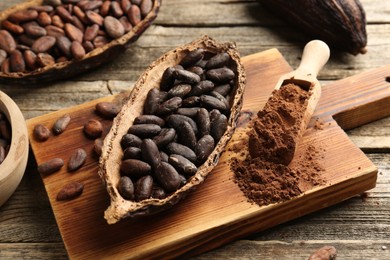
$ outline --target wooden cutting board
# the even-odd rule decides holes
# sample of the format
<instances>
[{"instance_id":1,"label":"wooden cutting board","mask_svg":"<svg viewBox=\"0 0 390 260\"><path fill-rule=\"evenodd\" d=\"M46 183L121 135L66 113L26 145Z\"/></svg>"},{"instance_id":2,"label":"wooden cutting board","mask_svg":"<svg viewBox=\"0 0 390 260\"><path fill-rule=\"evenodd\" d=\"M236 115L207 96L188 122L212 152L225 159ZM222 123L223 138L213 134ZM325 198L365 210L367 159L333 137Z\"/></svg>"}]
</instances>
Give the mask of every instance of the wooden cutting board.
<instances>
[{"instance_id":1,"label":"wooden cutting board","mask_svg":"<svg viewBox=\"0 0 390 260\"><path fill-rule=\"evenodd\" d=\"M38 164L55 157L61 157L67 162L72 151L80 147L84 148L90 156L83 168L73 173L68 173L65 166L58 172L48 176L42 176L57 222L69 256L74 259L109 258L168 258L199 254L234 240L332 205L374 187L376 183L377 169L372 163L348 138L341 127L346 128L355 127L390 115L390 85L385 79L390 70L390 66L348 78L323 87L322 96L317 109L298 149L297 156L309 143L327 151L319 163L324 167L323 176L326 180L326 184L310 190L304 194L287 202L261 207L249 203L233 180L233 175L229 166L229 158L236 155L233 148L234 144L241 141L246 130L244 125L237 129L218 165L203 184L175 207L160 214L139 219L127 219L113 225L108 225L102 216L109 203L109 198L97 173L98 158L93 155L93 141L86 138L82 132L82 125L90 118L100 118L94 114L94 106L97 102L114 100L114 95L28 120L28 124L31 146ZM276 49L272 49L245 57L241 59L247 71L247 87L244 97L243 111L255 113L263 107L280 75L288 72L292 69ZM52 137L44 143L36 142L32 136L32 128L39 123L51 127L56 119L68 112L73 120L62 135ZM63 185L73 180L79 181L85 184L84 193L74 201L60 202L55 200L57 193ZM322 124L323 130L318 130L313 127L316 120ZM108 132L110 121L103 121Z\"/></svg>"}]
</instances>

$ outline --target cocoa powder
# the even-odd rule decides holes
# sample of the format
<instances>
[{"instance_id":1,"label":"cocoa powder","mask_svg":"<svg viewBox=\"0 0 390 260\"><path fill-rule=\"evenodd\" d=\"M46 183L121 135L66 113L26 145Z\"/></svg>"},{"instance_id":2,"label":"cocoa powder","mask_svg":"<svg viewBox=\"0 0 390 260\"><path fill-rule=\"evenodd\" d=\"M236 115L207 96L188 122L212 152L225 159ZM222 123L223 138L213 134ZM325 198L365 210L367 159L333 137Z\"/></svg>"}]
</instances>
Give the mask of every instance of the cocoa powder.
<instances>
[{"instance_id":1,"label":"cocoa powder","mask_svg":"<svg viewBox=\"0 0 390 260\"><path fill-rule=\"evenodd\" d=\"M289 200L318 185L325 183L321 175L324 170L319 162L325 150L318 146L311 145L302 146L302 151L299 155L294 157L294 162L290 163L295 153L295 147L299 141L299 127L304 115L310 93L293 84L288 84L273 92L266 105L249 124L247 134L250 138L241 144L241 149L247 150L240 155L245 155L242 159L235 157L231 159L230 165L235 177L235 181L250 202L263 206Z\"/></svg>"}]
</instances>

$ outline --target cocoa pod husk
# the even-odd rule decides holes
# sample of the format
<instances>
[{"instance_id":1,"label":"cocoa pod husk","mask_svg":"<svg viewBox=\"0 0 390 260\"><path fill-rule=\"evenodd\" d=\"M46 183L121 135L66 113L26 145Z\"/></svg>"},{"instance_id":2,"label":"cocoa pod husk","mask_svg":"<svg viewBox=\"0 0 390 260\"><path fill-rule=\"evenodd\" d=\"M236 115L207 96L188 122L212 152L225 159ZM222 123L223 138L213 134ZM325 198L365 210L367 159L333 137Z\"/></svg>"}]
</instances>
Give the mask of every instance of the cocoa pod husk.
<instances>
[{"instance_id":1,"label":"cocoa pod husk","mask_svg":"<svg viewBox=\"0 0 390 260\"><path fill-rule=\"evenodd\" d=\"M193 190L203 183L208 175L218 162L219 156L224 150L234 131L237 118L242 105L242 99L246 83L245 71L240 61L240 57L234 43L219 43L207 36L205 36L188 44L168 52L152 63L135 84L132 92L118 114L114 119L112 127L106 136L99 161L99 168L98 172L105 185L111 201L110 205L105 212L104 216L109 224L113 224L126 217L140 217L153 214L169 208L177 203ZM170 183L160 183L160 185L165 185L171 192L162 196L153 197L140 201L125 200L117 189L123 165L124 152L121 143L122 137L128 135L128 131L134 124L135 118L143 114L145 102L150 93L155 94L154 98L158 100L159 89L151 93L150 90L160 86L158 81L156 85L156 78L160 78L168 67L174 67L179 70L176 66L189 52L199 48L214 54L222 52L228 53L230 57L229 67L236 73L231 93L232 97L230 101L231 106L228 113L229 116L226 129L218 142L215 142L215 147L206 159L204 163L200 165L192 177L182 182L183 177L177 178L176 174L171 173ZM168 139L166 129L153 138L157 146L164 146L164 150L170 155L175 154L180 154L179 150L172 147L174 143L170 141L174 137L175 130L171 129L172 133ZM194 151L187 147L191 155L186 158L194 164L197 159ZM166 154L160 151L161 165L170 160ZM165 136L171 143L165 146L160 144ZM156 177L159 183L166 179Z\"/></svg>"},{"instance_id":2,"label":"cocoa pod husk","mask_svg":"<svg viewBox=\"0 0 390 260\"><path fill-rule=\"evenodd\" d=\"M363 6L359 0L331 0L327 1L317 0L298 0L294 1L272 0L259 0L264 6L286 21L290 24L316 38L322 40L332 47L348 52L354 55L367 53L367 43L366 20L365 12Z\"/></svg>"}]
</instances>

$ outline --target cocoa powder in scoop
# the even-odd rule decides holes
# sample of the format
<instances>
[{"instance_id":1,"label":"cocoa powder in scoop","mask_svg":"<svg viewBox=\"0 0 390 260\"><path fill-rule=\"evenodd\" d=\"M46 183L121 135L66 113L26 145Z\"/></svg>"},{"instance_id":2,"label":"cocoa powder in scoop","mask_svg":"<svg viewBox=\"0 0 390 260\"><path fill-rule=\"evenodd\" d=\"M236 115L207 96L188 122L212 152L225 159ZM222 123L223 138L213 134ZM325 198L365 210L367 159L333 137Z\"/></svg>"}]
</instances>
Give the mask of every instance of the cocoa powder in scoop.
<instances>
[{"instance_id":1,"label":"cocoa powder in scoop","mask_svg":"<svg viewBox=\"0 0 390 260\"><path fill-rule=\"evenodd\" d=\"M295 152L295 146L299 141L300 136L298 133L300 124L304 115L310 93L293 84L288 84L273 92L264 109L258 112L257 117L252 120L249 124L247 135L250 137L243 142L242 149L247 149L245 159L240 159L235 157L231 159L230 166L235 175L235 181L243 192L250 202L253 202L261 206L288 200L301 194L317 185L324 183L321 173L324 169L319 163L324 154L324 149L313 145L303 146L299 155L294 157L294 161L289 164Z\"/></svg>"}]
</instances>

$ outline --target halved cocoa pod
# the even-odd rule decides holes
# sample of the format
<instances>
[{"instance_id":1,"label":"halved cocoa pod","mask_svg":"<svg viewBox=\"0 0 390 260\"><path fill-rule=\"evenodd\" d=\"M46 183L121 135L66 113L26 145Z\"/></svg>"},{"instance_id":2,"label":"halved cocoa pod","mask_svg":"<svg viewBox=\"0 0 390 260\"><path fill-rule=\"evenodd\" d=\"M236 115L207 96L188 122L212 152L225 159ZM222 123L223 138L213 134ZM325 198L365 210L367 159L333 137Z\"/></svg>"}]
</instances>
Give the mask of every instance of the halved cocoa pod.
<instances>
[{"instance_id":1,"label":"halved cocoa pod","mask_svg":"<svg viewBox=\"0 0 390 260\"><path fill-rule=\"evenodd\" d=\"M140 20L136 25L132 26L132 29L121 36L115 34L116 39L111 39L104 45L95 44L95 49L91 50L87 50L85 55L78 55L77 59L71 59L54 63L45 64L41 64L41 67L33 70L28 70L21 72L16 72L4 70L0 72L0 82L4 83L23 84L38 84L71 77L111 61L116 57L125 51L128 46L137 40L140 35L150 26L157 16L161 4L161 0L152 0L152 8L149 13ZM10 18L17 21L21 21L27 16L22 14L21 18L13 18L15 12L23 11L32 7L41 6L48 1L42 0L28 0L28 1L18 4L0 12L0 24ZM68 28L70 23L62 17L58 13L58 7L52 12L57 12L57 16L62 19L64 24L68 23ZM52 25L48 25L56 28L61 29ZM111 26L111 32L113 26ZM59 57L53 57L56 59Z\"/></svg>"},{"instance_id":2,"label":"halved cocoa pod","mask_svg":"<svg viewBox=\"0 0 390 260\"><path fill-rule=\"evenodd\" d=\"M105 218L109 224L113 224L126 217L140 217L156 213L171 207L180 201L187 193L196 188L199 184L203 183L205 179L218 162L220 154L224 151L225 146L230 139L235 129L238 116L242 106L242 99L246 83L246 78L244 69L240 61L240 57L234 43L219 43L207 36L205 36L188 44L166 53L157 60L153 62L137 81L131 94L122 108L114 120L112 128L105 138L99 163L99 175L105 184L106 188L111 200L111 204L105 212ZM160 179L154 174L156 178L156 182L162 185L166 193L164 196L151 196L138 201L130 200L124 198L118 189L121 176L120 170L124 153L121 144L122 137L126 135L129 128L133 125L136 118L144 113L144 105L150 90L159 86L162 80L164 71L168 68L176 66L187 54L196 49L202 49L210 55L225 52L230 56L229 68L235 72L234 85L230 93L232 97L229 104L228 123L226 130L220 139L215 142L215 147L203 163L197 166L197 171L177 187L169 187L168 191ZM162 155L160 165L167 161ZM159 154L165 154L162 150Z\"/></svg>"}]
</instances>

